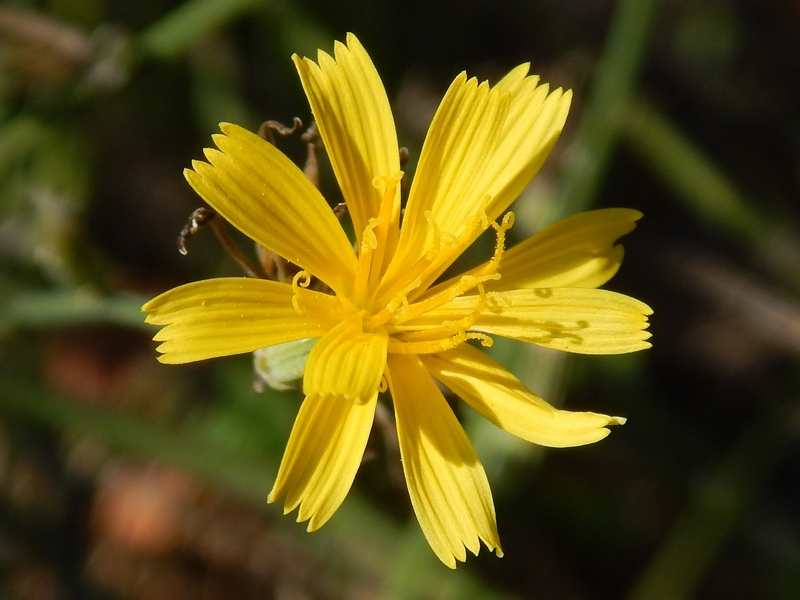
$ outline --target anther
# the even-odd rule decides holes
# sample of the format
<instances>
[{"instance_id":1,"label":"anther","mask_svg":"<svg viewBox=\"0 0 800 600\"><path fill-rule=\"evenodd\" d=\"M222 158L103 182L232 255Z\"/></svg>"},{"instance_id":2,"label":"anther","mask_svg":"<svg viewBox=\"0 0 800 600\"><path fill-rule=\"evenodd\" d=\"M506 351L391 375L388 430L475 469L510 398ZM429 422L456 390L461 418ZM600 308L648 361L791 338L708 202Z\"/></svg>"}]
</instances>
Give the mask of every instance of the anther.
<instances>
[{"instance_id":1,"label":"anther","mask_svg":"<svg viewBox=\"0 0 800 600\"><path fill-rule=\"evenodd\" d=\"M374 315L370 321L371 327L377 327L391 320L397 322L402 322L408 318L409 308L408 294L421 285L421 281L418 279L413 281L395 294L389 302L378 313Z\"/></svg>"},{"instance_id":2,"label":"anther","mask_svg":"<svg viewBox=\"0 0 800 600\"><path fill-rule=\"evenodd\" d=\"M374 187L383 193L397 185L402 179L404 175L404 171L399 171L392 175L380 175L373 178L372 183L373 187Z\"/></svg>"},{"instance_id":3,"label":"anther","mask_svg":"<svg viewBox=\"0 0 800 600\"><path fill-rule=\"evenodd\" d=\"M427 341L416 341L404 342L391 337L388 352L403 354L426 354L442 352L455 348L468 340L473 339L480 341L481 345L485 347L491 347L493 344L493 339L487 334L466 332L462 330L451 336Z\"/></svg>"}]
</instances>

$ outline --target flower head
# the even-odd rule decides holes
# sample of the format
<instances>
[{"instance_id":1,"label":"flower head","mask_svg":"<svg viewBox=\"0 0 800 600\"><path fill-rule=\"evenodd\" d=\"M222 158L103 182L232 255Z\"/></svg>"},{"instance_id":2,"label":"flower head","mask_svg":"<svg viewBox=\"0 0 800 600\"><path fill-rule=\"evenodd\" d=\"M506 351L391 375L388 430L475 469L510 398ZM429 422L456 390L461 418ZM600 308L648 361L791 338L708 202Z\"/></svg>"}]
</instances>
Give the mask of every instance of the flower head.
<instances>
[{"instance_id":1,"label":"flower head","mask_svg":"<svg viewBox=\"0 0 800 600\"><path fill-rule=\"evenodd\" d=\"M220 278L188 284L166 292L144 305L148 322L163 327L156 335L163 363L181 363L241 353L296 340L319 338L308 356L303 377L304 398L268 501L285 496L285 512L299 508L298 521L309 520L308 531L318 529L333 515L349 491L366 446L380 392L389 389L394 407L402 463L414 511L435 554L450 567L483 544L502 556L489 484L479 459L436 383L440 382L496 425L528 441L558 448L600 441L621 418L558 410L530 392L518 379L467 341L490 345L494 334L564 351L588 354L621 354L647 348L647 305L624 295L597 289L615 273L623 255L615 240L632 229L640 213L624 209L599 210L568 218L506 251L505 237L514 220L507 208L540 168L561 132L572 95L540 84L522 64L493 86L459 75L450 86L430 125L402 217L400 182L402 177L396 133L385 90L368 54L352 34L346 44L336 43L334 57L320 51L317 61L293 57L354 225L355 242L350 241L324 198L298 167L271 144L235 125L223 124L205 158L184 173L191 186L223 217L268 250L301 268L291 283L247 278ZM480 234L491 227L496 235L495 252L485 263L461 275L440 282L443 273ZM310 288L312 277L324 283L330 293Z\"/></svg>"}]
</instances>

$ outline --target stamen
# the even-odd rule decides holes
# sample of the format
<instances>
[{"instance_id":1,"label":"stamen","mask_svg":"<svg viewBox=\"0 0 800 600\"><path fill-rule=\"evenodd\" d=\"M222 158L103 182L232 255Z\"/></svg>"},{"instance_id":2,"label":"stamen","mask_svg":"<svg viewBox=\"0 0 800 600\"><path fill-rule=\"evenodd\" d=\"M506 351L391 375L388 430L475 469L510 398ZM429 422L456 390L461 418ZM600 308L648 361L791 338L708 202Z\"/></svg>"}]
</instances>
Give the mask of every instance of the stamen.
<instances>
[{"instance_id":1,"label":"stamen","mask_svg":"<svg viewBox=\"0 0 800 600\"><path fill-rule=\"evenodd\" d=\"M461 331L452 336L428 341L410 342L401 341L393 337L389 338L388 352L399 354L427 354L443 352L454 348L470 339L480 340L481 345L485 347L489 347L494 343L491 337L482 333L469 333Z\"/></svg>"},{"instance_id":2,"label":"stamen","mask_svg":"<svg viewBox=\"0 0 800 600\"><path fill-rule=\"evenodd\" d=\"M421 316L449 302L462 295L466 292L481 285L484 281L500 279L500 275L496 273L488 273L490 274L476 276L472 275L465 275L460 278L458 282L443 290L419 302L412 304L409 309L407 318L410 319Z\"/></svg>"},{"instance_id":3,"label":"stamen","mask_svg":"<svg viewBox=\"0 0 800 600\"><path fill-rule=\"evenodd\" d=\"M403 341L425 341L442 337L441 332L450 333L469 330L487 307L489 300L482 283L478 283L476 287L478 288L479 294L478 298L474 300L474 305L468 314L461 318L456 320L445 320L438 324L431 326L419 326L410 325L408 330L404 330ZM402 326L399 326L396 331L403 331Z\"/></svg>"},{"instance_id":4,"label":"stamen","mask_svg":"<svg viewBox=\"0 0 800 600\"><path fill-rule=\"evenodd\" d=\"M451 232L441 232L431 210L426 210L424 216L429 226L425 244L426 252L425 257L432 262L443 251L445 247L452 246L456 242L456 238Z\"/></svg>"},{"instance_id":5,"label":"stamen","mask_svg":"<svg viewBox=\"0 0 800 600\"><path fill-rule=\"evenodd\" d=\"M476 286L479 293L479 298L470 314L456 321L444 321L441 325L447 329L451 328L455 329L458 328L466 330L472 326L486 307L487 299L484 287L482 283L478 283Z\"/></svg>"},{"instance_id":6,"label":"stamen","mask_svg":"<svg viewBox=\"0 0 800 600\"><path fill-rule=\"evenodd\" d=\"M453 248L459 248L468 244L477 236L474 232L478 231L481 233L487 229L492 224L485 211L485 207L491 198L488 194L484 199L483 207L479 209L474 218L465 225L458 234L454 236L454 243Z\"/></svg>"},{"instance_id":7,"label":"stamen","mask_svg":"<svg viewBox=\"0 0 800 600\"><path fill-rule=\"evenodd\" d=\"M505 244L506 232L513 226L515 219L515 214L510 211L505 214L501 223L491 223L492 228L495 229L497 236L493 257L484 266L480 271L487 272L496 273L499 268L501 259L505 249Z\"/></svg>"},{"instance_id":8,"label":"stamen","mask_svg":"<svg viewBox=\"0 0 800 600\"><path fill-rule=\"evenodd\" d=\"M372 250L375 250L378 246L378 239L374 231L375 228L379 226L382 222L382 218L371 218L363 233L362 239L361 252L363 253L367 251L365 244Z\"/></svg>"},{"instance_id":9,"label":"stamen","mask_svg":"<svg viewBox=\"0 0 800 600\"><path fill-rule=\"evenodd\" d=\"M358 306L363 306L369 297L373 296L383 274L384 260L387 255L389 235L394 222L393 218L396 207L397 186L404 175L401 171L389 176L376 176L372 182L374 187L382 193L382 199L377 217L370 218L362 233L361 238L353 297L354 303Z\"/></svg>"},{"instance_id":10,"label":"stamen","mask_svg":"<svg viewBox=\"0 0 800 600\"><path fill-rule=\"evenodd\" d=\"M372 184L382 195L378 216L380 226L375 230L376 238L376 244L369 275L369 288L374 291L377 287L384 270L387 255L390 233L397 224L393 219L396 206L397 189L404 175L403 171L399 171L391 176L378 176L373 179Z\"/></svg>"},{"instance_id":11,"label":"stamen","mask_svg":"<svg viewBox=\"0 0 800 600\"><path fill-rule=\"evenodd\" d=\"M309 287L312 277L307 271L302 270L297 273L294 276L291 283L293 292L292 299L292 305L294 310L301 315L306 314L306 311L300 305L300 298L301 290Z\"/></svg>"},{"instance_id":12,"label":"stamen","mask_svg":"<svg viewBox=\"0 0 800 600\"><path fill-rule=\"evenodd\" d=\"M489 348L493 346L493 338L486 334L480 333L468 333L467 335L468 339L472 339L480 341L481 346Z\"/></svg>"},{"instance_id":13,"label":"stamen","mask_svg":"<svg viewBox=\"0 0 800 600\"><path fill-rule=\"evenodd\" d=\"M411 291L422 285L422 276L432 265L444 246L443 237L433 217L432 211L428 210L424 214L429 225L424 246L425 250L424 254L411 265L406 267L402 273L398 275L389 288L379 289L376 304L393 303L400 293L405 296ZM392 294L390 301L386 299ZM400 292L394 291L400 288Z\"/></svg>"},{"instance_id":14,"label":"stamen","mask_svg":"<svg viewBox=\"0 0 800 600\"><path fill-rule=\"evenodd\" d=\"M469 275L479 278L483 281L490 279L495 280L500 278L499 269L502 256L505 250L505 245L506 233L513 225L515 217L514 212L507 212L504 216L500 224L496 223L491 223L492 228L495 229L497 238L492 258L481 266L473 270ZM452 287L452 283L448 286L449 282L437 285L427 291L428 294L434 293L429 298L437 296L443 291ZM485 217L485 212L477 218L482 221ZM468 230L464 235L469 236ZM464 289L464 294L468 291Z\"/></svg>"},{"instance_id":15,"label":"stamen","mask_svg":"<svg viewBox=\"0 0 800 600\"><path fill-rule=\"evenodd\" d=\"M409 307L408 294L421 285L421 281L417 279L395 294L395 296L376 314L369 321L371 327L377 327L386 323L397 315L402 321L407 319Z\"/></svg>"},{"instance_id":16,"label":"stamen","mask_svg":"<svg viewBox=\"0 0 800 600\"><path fill-rule=\"evenodd\" d=\"M450 262L455 255L460 253L471 241L477 237L476 230L484 231L491 224L483 208L481 208L466 225L462 226L459 232L441 231L433 218L426 213L426 217L430 223L428 240L426 242L427 251L425 257L430 263L423 275L423 289L427 289ZM487 195L485 199L485 204L491 197ZM431 236L433 236L433 245L429 241Z\"/></svg>"},{"instance_id":17,"label":"stamen","mask_svg":"<svg viewBox=\"0 0 800 600\"><path fill-rule=\"evenodd\" d=\"M394 191L394 187L401 181L404 175L404 171L399 171L391 176L384 175L380 175L373 178L372 185L384 195L388 191Z\"/></svg>"},{"instance_id":18,"label":"stamen","mask_svg":"<svg viewBox=\"0 0 800 600\"><path fill-rule=\"evenodd\" d=\"M485 230L491 225L497 232L497 241L492 259L478 271L471 275L465 275L455 284L421 301L411 305L409 313L402 320L413 318L438 307L469 291L485 281L499 279L498 269L505 245L505 232L513 225L514 213L507 212L500 224L491 223L484 210L480 210L470 224L464 228L458 236L440 230L430 210L424 213L429 225L425 244L426 252L412 267L406 270L403 277L395 281L391 289L396 289L400 286L406 286L409 281L419 281L415 288L425 283L426 274L434 272L443 260L448 260L450 252L442 252L447 248L459 248L473 238L474 231L479 228ZM386 302L388 294L381 290L377 302Z\"/></svg>"},{"instance_id":19,"label":"stamen","mask_svg":"<svg viewBox=\"0 0 800 600\"><path fill-rule=\"evenodd\" d=\"M381 225L382 221L380 218L371 218L363 231L358 260L354 285L353 297L355 304L360 305L366 297L369 283L372 261L372 256L379 244L378 236L376 235L374 230Z\"/></svg>"}]
</instances>

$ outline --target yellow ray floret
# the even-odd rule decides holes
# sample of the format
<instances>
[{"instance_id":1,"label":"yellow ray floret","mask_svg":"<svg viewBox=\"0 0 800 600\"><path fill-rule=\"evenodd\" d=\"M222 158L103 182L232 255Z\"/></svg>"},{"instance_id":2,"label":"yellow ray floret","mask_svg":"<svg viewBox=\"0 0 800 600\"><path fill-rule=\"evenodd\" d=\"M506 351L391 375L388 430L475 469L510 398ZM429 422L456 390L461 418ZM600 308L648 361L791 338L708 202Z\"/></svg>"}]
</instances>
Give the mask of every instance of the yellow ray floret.
<instances>
[{"instance_id":1,"label":"yellow ray floret","mask_svg":"<svg viewBox=\"0 0 800 600\"><path fill-rule=\"evenodd\" d=\"M332 394L342 396L356 403L365 402L377 393L386 363L388 337L385 328L373 333L364 333L362 323L362 315L359 313L341 322L329 331L310 352L306 366L303 388L305 395L321 395Z\"/></svg>"},{"instance_id":2,"label":"yellow ray floret","mask_svg":"<svg viewBox=\"0 0 800 600\"><path fill-rule=\"evenodd\" d=\"M185 170L185 177L198 194L228 221L261 245L311 273L340 293L346 293L351 289L356 262L351 245L324 198L305 176L302 171L277 149L254 134L234 125L221 124L223 135L215 135L214 140L219 150L206 149L207 162L193 161L193 170Z\"/></svg>"},{"instance_id":3,"label":"yellow ray floret","mask_svg":"<svg viewBox=\"0 0 800 600\"><path fill-rule=\"evenodd\" d=\"M337 41L335 45L335 60L323 51L319 51L318 64L307 58L293 57L304 88L353 222L357 244L361 244L361 235L371 218L378 214L381 198L380 192L371 184L375 175L395 173L400 170L397 136L391 111L384 87L370 58L355 36L349 34L345 45ZM398 187L392 213L396 233L400 209L400 196ZM390 240L389 244L392 248L396 240Z\"/></svg>"},{"instance_id":4,"label":"yellow ray floret","mask_svg":"<svg viewBox=\"0 0 800 600\"><path fill-rule=\"evenodd\" d=\"M497 291L519 289L568 287L587 288L596 288L606 283L618 270L623 258L623 247L616 243L621 236L631 232L642 215L638 210L611 208L591 211L567 218L548 227L506 251L503 255L501 265L498 271L501 275L499 279L486 284L486 291ZM447 286L449 282L436 285L434 290ZM486 266L481 265L468 273L479 271Z\"/></svg>"},{"instance_id":5,"label":"yellow ray floret","mask_svg":"<svg viewBox=\"0 0 800 600\"><path fill-rule=\"evenodd\" d=\"M498 335L559 350L583 354L619 354L650 348L647 316L653 312L647 305L627 296L604 290L573 288L542 288L538 289L488 293L486 298L479 296L463 296L418 318L405 323L404 327L422 330L439 327L442 322L466 318L475 315L468 326L468 330Z\"/></svg>"},{"instance_id":6,"label":"yellow ray floret","mask_svg":"<svg viewBox=\"0 0 800 600\"><path fill-rule=\"evenodd\" d=\"M348 493L362 459L374 416L377 399L377 392L364 402L355 402L342 396L332 395L312 395L305 398L294 424L273 488L268 497L268 502L273 502L285 494L284 513L289 513L299 506L297 522L309 521L308 530L313 531L322 526L336 511Z\"/></svg>"},{"instance_id":7,"label":"yellow ray floret","mask_svg":"<svg viewBox=\"0 0 800 600\"><path fill-rule=\"evenodd\" d=\"M463 345L446 353L425 355L420 358L434 377L449 388L478 412L499 427L527 441L550 447L570 447L593 443L602 439L610 433L608 426L622 424L626 419L587 412L571 412L557 409L532 393L514 376L482 352L468 345Z\"/></svg>"},{"instance_id":8,"label":"yellow ray floret","mask_svg":"<svg viewBox=\"0 0 800 600\"><path fill-rule=\"evenodd\" d=\"M220 278L187 284L168 291L145 304L142 310L149 313L146 319L148 323L163 326L153 339L162 342L156 349L163 354L159 357L160 362L177 364L255 351L260 348L301 339L318 337L330 329L338 320L339 305L335 297L303 289L303 305L306 309L303 314L297 313L292 304L294 293L290 285L271 281L242 278Z\"/></svg>"},{"instance_id":9,"label":"yellow ray floret","mask_svg":"<svg viewBox=\"0 0 800 600\"><path fill-rule=\"evenodd\" d=\"M484 470L463 430L427 371L418 358L413 356L391 355L388 362L390 376L389 381L395 408L402 463L414 509L421 526L435 553L448 567L455 568L457 560L466 560L465 548L477 555L481 542L502 557L490 488Z\"/></svg>"}]
</instances>

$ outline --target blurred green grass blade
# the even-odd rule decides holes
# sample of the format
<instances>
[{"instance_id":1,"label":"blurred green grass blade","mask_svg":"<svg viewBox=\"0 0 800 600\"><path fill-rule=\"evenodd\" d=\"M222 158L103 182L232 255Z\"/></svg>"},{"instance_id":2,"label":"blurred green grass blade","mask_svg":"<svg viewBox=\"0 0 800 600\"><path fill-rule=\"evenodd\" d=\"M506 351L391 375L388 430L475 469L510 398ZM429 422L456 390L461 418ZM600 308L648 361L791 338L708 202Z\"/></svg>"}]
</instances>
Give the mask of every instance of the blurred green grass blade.
<instances>
[{"instance_id":1,"label":"blurred green grass blade","mask_svg":"<svg viewBox=\"0 0 800 600\"><path fill-rule=\"evenodd\" d=\"M34 421L54 428L70 430L96 439L123 453L176 466L243 499L266 508L266 495L277 471L277 463L267 457L248 455L211 442L208 438L190 431L177 431L107 409L77 404L30 383L6 382L0 396L0 414ZM342 545L363 555L359 562L379 571L387 569L392 542L397 536L397 527L352 493L337 515L326 527L321 535L308 536L308 544L318 549L333 537L351 538L351 543ZM284 520L287 527L306 529L304 524L294 525L288 517Z\"/></svg>"},{"instance_id":2,"label":"blurred green grass blade","mask_svg":"<svg viewBox=\"0 0 800 600\"><path fill-rule=\"evenodd\" d=\"M74 430L99 439L118 450L144 458L157 460L183 468L244 498L265 503L267 483L274 477L277 467L264 460L249 459L208 444L207 440L197 439L109 410L75 404L30 384L13 383L5 389L0 401L0 412L41 422L54 427Z\"/></svg>"},{"instance_id":3,"label":"blurred green grass blade","mask_svg":"<svg viewBox=\"0 0 800 600\"><path fill-rule=\"evenodd\" d=\"M639 98L628 105L622 127L622 133L627 143L661 179L665 186L671 188L688 213L708 227L737 239L740 245L749 246L761 264L775 276L796 291L800 291L800 239L797 222L790 218L780 221L759 211L755 202L747 198L734 184L695 144L656 109Z\"/></svg>"},{"instance_id":4,"label":"blurred green grass blade","mask_svg":"<svg viewBox=\"0 0 800 600\"><path fill-rule=\"evenodd\" d=\"M587 102L576 135L567 152L565 168L561 180L557 208L561 212L559 218L589 209L601 184L618 139L619 123L628 99L635 91L636 84L652 33L658 0L619 0L614 13L606 44L597 66Z\"/></svg>"},{"instance_id":5,"label":"blurred green grass blade","mask_svg":"<svg viewBox=\"0 0 800 600\"><path fill-rule=\"evenodd\" d=\"M784 406L775 408L743 434L738 442L694 491L688 501L684 512L658 550L629 596L627 600L679 600L693 598L705 574L739 529L748 511L760 494L765 483L769 479L796 427L797 410Z\"/></svg>"},{"instance_id":6,"label":"blurred green grass blade","mask_svg":"<svg viewBox=\"0 0 800 600\"><path fill-rule=\"evenodd\" d=\"M278 467L270 458L233 452L191 432L178 432L105 409L74 404L32 384L13 382L4 387L0 396L0 414L31 420L61 429L73 430L100 440L125 453L174 465L245 500L266 507L266 495ZM312 535L297 530L306 524L292 524L290 517L275 522L298 533L305 546L326 562L330 562L330 553L333 548L357 578L375 582L378 587L391 586L387 578L396 573L398 546L403 540L399 526L352 491L343 505L325 527ZM493 600L507 600L508 596L497 594L466 570L451 571L441 564L427 545L416 522L410 522L407 527L415 531L412 552L414 572L401 570L404 578L411 575L415 585L397 589L391 598L436 598L442 600L459 600L471 598Z\"/></svg>"},{"instance_id":7,"label":"blurred green grass blade","mask_svg":"<svg viewBox=\"0 0 800 600\"><path fill-rule=\"evenodd\" d=\"M638 100L628 105L623 122L623 129L626 140L661 178L665 185L672 188L689 212L708 225L747 238L748 242L760 241L768 231L768 226L761 216L735 187L697 147L662 115L644 101Z\"/></svg>"},{"instance_id":8,"label":"blurred green grass blade","mask_svg":"<svg viewBox=\"0 0 800 600\"><path fill-rule=\"evenodd\" d=\"M25 292L14 294L4 304L0 313L0 331L21 327L37 328L70 326L102 323L119 325L154 332L155 328L145 323L141 307L148 298L130 295L104 296L84 290L71 291Z\"/></svg>"},{"instance_id":9,"label":"blurred green grass blade","mask_svg":"<svg viewBox=\"0 0 800 600\"><path fill-rule=\"evenodd\" d=\"M195 43L244 13L260 5L266 4L269 0L189 0L140 33L137 39L139 49L145 55L161 59L174 59L186 53Z\"/></svg>"}]
</instances>

